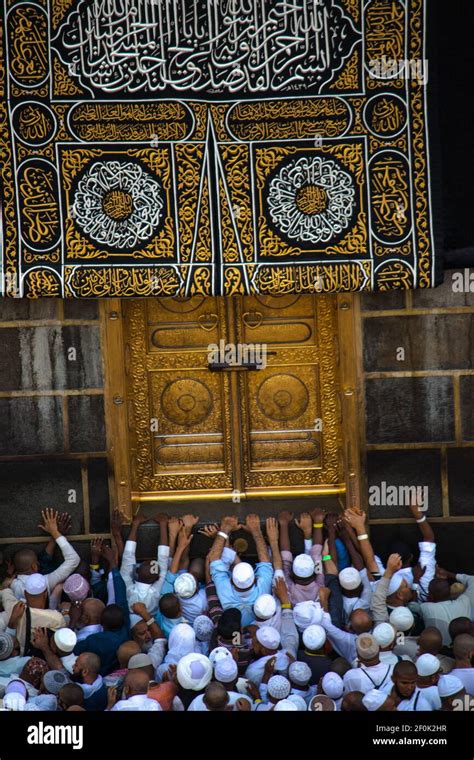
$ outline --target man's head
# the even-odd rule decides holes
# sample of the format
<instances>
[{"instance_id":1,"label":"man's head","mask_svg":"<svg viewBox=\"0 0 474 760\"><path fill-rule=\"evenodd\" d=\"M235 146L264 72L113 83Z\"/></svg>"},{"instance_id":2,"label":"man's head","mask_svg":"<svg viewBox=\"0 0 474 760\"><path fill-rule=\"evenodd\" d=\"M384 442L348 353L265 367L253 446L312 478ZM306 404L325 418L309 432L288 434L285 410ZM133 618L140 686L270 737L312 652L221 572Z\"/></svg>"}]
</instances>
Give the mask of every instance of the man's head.
<instances>
[{"instance_id":1,"label":"man's head","mask_svg":"<svg viewBox=\"0 0 474 760\"><path fill-rule=\"evenodd\" d=\"M390 582L389 591L390 592L387 596L387 604L391 607L406 605L413 599L413 592L410 585L406 579L406 578L394 574ZM394 591L391 591L393 587Z\"/></svg>"},{"instance_id":2,"label":"man's head","mask_svg":"<svg viewBox=\"0 0 474 760\"><path fill-rule=\"evenodd\" d=\"M358 691L349 692L344 695L341 705L341 711L367 711L362 701L365 693Z\"/></svg>"},{"instance_id":3,"label":"man's head","mask_svg":"<svg viewBox=\"0 0 474 760\"><path fill-rule=\"evenodd\" d=\"M280 634L276 629L271 626L264 626L257 629L253 637L253 650L258 657L262 657L276 654L276 653L280 646L281 640Z\"/></svg>"},{"instance_id":4,"label":"man's head","mask_svg":"<svg viewBox=\"0 0 474 760\"><path fill-rule=\"evenodd\" d=\"M462 663L462 667L472 667L472 661L474 657L474 637L468 634L460 634L455 638L453 648L454 655L457 662Z\"/></svg>"},{"instance_id":5,"label":"man's head","mask_svg":"<svg viewBox=\"0 0 474 760\"><path fill-rule=\"evenodd\" d=\"M128 664L131 657L141 652L140 646L137 642L133 640L129 640L120 645L117 651L117 658L119 663L120 669L124 669L128 667Z\"/></svg>"},{"instance_id":6,"label":"man's head","mask_svg":"<svg viewBox=\"0 0 474 760\"><path fill-rule=\"evenodd\" d=\"M435 578L430 583L428 587L428 602L442 602L450 600L450 585L448 580Z\"/></svg>"},{"instance_id":7,"label":"man's head","mask_svg":"<svg viewBox=\"0 0 474 760\"><path fill-rule=\"evenodd\" d=\"M379 663L379 654L380 648L374 636L368 633L365 633L358 636L356 640L356 646L359 663L369 667Z\"/></svg>"},{"instance_id":8,"label":"man's head","mask_svg":"<svg viewBox=\"0 0 474 760\"><path fill-rule=\"evenodd\" d=\"M33 550L25 548L19 550L14 554L13 561L16 573L19 574L28 574L37 573L39 568L37 555Z\"/></svg>"},{"instance_id":9,"label":"man's head","mask_svg":"<svg viewBox=\"0 0 474 760\"><path fill-rule=\"evenodd\" d=\"M120 630L124 624L124 614L122 608L116 604L110 604L105 607L102 614L101 621L104 631L114 632Z\"/></svg>"},{"instance_id":10,"label":"man's head","mask_svg":"<svg viewBox=\"0 0 474 760\"><path fill-rule=\"evenodd\" d=\"M24 666L20 674L21 679L31 684L34 688L39 689L44 675L49 669L49 667L45 661L37 657L31 657Z\"/></svg>"},{"instance_id":11,"label":"man's head","mask_svg":"<svg viewBox=\"0 0 474 760\"><path fill-rule=\"evenodd\" d=\"M17 638L7 633L0 633L0 661L8 660L10 658L19 655L20 651L19 643Z\"/></svg>"},{"instance_id":12,"label":"man's head","mask_svg":"<svg viewBox=\"0 0 474 760\"><path fill-rule=\"evenodd\" d=\"M46 609L48 606L48 595L47 584L45 576L39 573L30 573L25 582L25 599L28 606L35 609Z\"/></svg>"},{"instance_id":13,"label":"man's head","mask_svg":"<svg viewBox=\"0 0 474 760\"><path fill-rule=\"evenodd\" d=\"M441 650L443 643L441 632L434 626L429 626L423 630L418 639L418 655L426 654L437 655Z\"/></svg>"},{"instance_id":14,"label":"man's head","mask_svg":"<svg viewBox=\"0 0 474 760\"><path fill-rule=\"evenodd\" d=\"M305 651L312 653L316 652L321 653L326 641L326 631L321 625L310 625L303 632L302 638Z\"/></svg>"},{"instance_id":15,"label":"man's head","mask_svg":"<svg viewBox=\"0 0 474 760\"><path fill-rule=\"evenodd\" d=\"M206 688L203 699L204 703L209 711L227 711L229 700L229 694L225 687L221 683L215 682L210 682Z\"/></svg>"},{"instance_id":16,"label":"man's head","mask_svg":"<svg viewBox=\"0 0 474 760\"><path fill-rule=\"evenodd\" d=\"M310 555L306 554L300 554L295 557L293 561L291 575L294 583L305 586L311 584L315 579L315 565Z\"/></svg>"},{"instance_id":17,"label":"man's head","mask_svg":"<svg viewBox=\"0 0 474 760\"><path fill-rule=\"evenodd\" d=\"M100 670L100 658L94 653L86 652L80 654L76 660L73 667L72 679L77 683L92 684L96 680Z\"/></svg>"},{"instance_id":18,"label":"man's head","mask_svg":"<svg viewBox=\"0 0 474 760\"><path fill-rule=\"evenodd\" d=\"M144 652L148 651L151 647L153 640L149 628L144 620L141 619L131 626L131 633L133 640L139 644L140 650Z\"/></svg>"},{"instance_id":19,"label":"man's head","mask_svg":"<svg viewBox=\"0 0 474 760\"><path fill-rule=\"evenodd\" d=\"M63 686L60 690L58 696L58 705L61 710L66 710L73 706L81 707L82 709L84 702L84 693L82 689L78 684L71 683Z\"/></svg>"},{"instance_id":20,"label":"man's head","mask_svg":"<svg viewBox=\"0 0 474 760\"><path fill-rule=\"evenodd\" d=\"M392 680L397 694L400 699L411 699L416 688L417 676L417 670L415 664L410 661L400 661L395 666L392 675Z\"/></svg>"},{"instance_id":21,"label":"man's head","mask_svg":"<svg viewBox=\"0 0 474 760\"><path fill-rule=\"evenodd\" d=\"M148 690L150 678L146 672L139 668L131 670L130 669L125 678L123 689L123 699L127 699L133 696L140 695L146 695Z\"/></svg>"},{"instance_id":22,"label":"man's head","mask_svg":"<svg viewBox=\"0 0 474 760\"><path fill-rule=\"evenodd\" d=\"M396 643L396 629L389 623L383 622L376 625L373 631L373 635L375 639L380 647L380 651L392 651Z\"/></svg>"},{"instance_id":23,"label":"man's head","mask_svg":"<svg viewBox=\"0 0 474 760\"><path fill-rule=\"evenodd\" d=\"M145 560L137 567L136 572L137 580L142 583L147 584L153 584L158 580L159 576L156 571L157 565L156 561L149 560Z\"/></svg>"},{"instance_id":24,"label":"man's head","mask_svg":"<svg viewBox=\"0 0 474 760\"><path fill-rule=\"evenodd\" d=\"M353 567L347 567L339 572L339 583L341 587L343 596L348 598L359 597L362 590L362 585L359 572Z\"/></svg>"},{"instance_id":25,"label":"man's head","mask_svg":"<svg viewBox=\"0 0 474 760\"><path fill-rule=\"evenodd\" d=\"M179 599L176 594L168 593L163 595L160 599L159 604L159 609L163 616L169 619L176 619L180 617L182 613Z\"/></svg>"},{"instance_id":26,"label":"man's head","mask_svg":"<svg viewBox=\"0 0 474 760\"><path fill-rule=\"evenodd\" d=\"M425 653L418 657L416 663L417 675L418 673L417 683L418 687L425 688L437 685L442 672L440 663L437 657L433 654Z\"/></svg>"},{"instance_id":27,"label":"man's head","mask_svg":"<svg viewBox=\"0 0 474 760\"><path fill-rule=\"evenodd\" d=\"M149 680L153 679L155 674L155 670L151 658L146 654L140 652L140 653L133 655L130 659L128 665L129 672L132 670L138 669L144 672L147 676Z\"/></svg>"},{"instance_id":28,"label":"man's head","mask_svg":"<svg viewBox=\"0 0 474 760\"><path fill-rule=\"evenodd\" d=\"M337 657L331 664L330 671L336 673L342 678L347 671L351 669L351 665L345 658L341 657Z\"/></svg>"},{"instance_id":29,"label":"man's head","mask_svg":"<svg viewBox=\"0 0 474 760\"><path fill-rule=\"evenodd\" d=\"M228 641L230 642L235 640L236 635L241 636L241 621L242 615L241 611L235 608L230 608L225 610L224 610L218 621L217 628L217 633L224 641Z\"/></svg>"},{"instance_id":30,"label":"man's head","mask_svg":"<svg viewBox=\"0 0 474 760\"><path fill-rule=\"evenodd\" d=\"M466 693L463 682L457 677L450 674L443 675L439 680L438 687L439 695L441 699L443 711L452 711L461 705L461 710L464 705Z\"/></svg>"},{"instance_id":31,"label":"man's head","mask_svg":"<svg viewBox=\"0 0 474 760\"><path fill-rule=\"evenodd\" d=\"M81 615L79 621L78 628L82 628L89 625L97 625L101 623L102 615L105 609L105 605L101 600L93 598L86 598L82 604L81 609Z\"/></svg>"},{"instance_id":32,"label":"man's head","mask_svg":"<svg viewBox=\"0 0 474 760\"><path fill-rule=\"evenodd\" d=\"M77 642L77 635L69 628L62 628L55 632L50 641L50 647L54 653L61 657L72 653Z\"/></svg>"},{"instance_id":33,"label":"man's head","mask_svg":"<svg viewBox=\"0 0 474 760\"><path fill-rule=\"evenodd\" d=\"M459 617L452 620L449 624L449 634L453 642L457 636L461 634L469 634L474 635L472 629L472 623L469 617Z\"/></svg>"},{"instance_id":34,"label":"man's head","mask_svg":"<svg viewBox=\"0 0 474 760\"><path fill-rule=\"evenodd\" d=\"M369 711L394 711L396 708L395 701L391 695L389 695L378 689L374 688L365 694L362 701L365 708Z\"/></svg>"},{"instance_id":35,"label":"man's head","mask_svg":"<svg viewBox=\"0 0 474 760\"><path fill-rule=\"evenodd\" d=\"M233 566L232 575L232 584L235 590L240 593L244 593L251 590L255 583L255 574L251 565L246 562L241 562Z\"/></svg>"},{"instance_id":36,"label":"man's head","mask_svg":"<svg viewBox=\"0 0 474 760\"><path fill-rule=\"evenodd\" d=\"M350 627L353 632L358 635L372 631L373 621L371 616L366 610L358 609L353 611L350 617Z\"/></svg>"}]
</instances>

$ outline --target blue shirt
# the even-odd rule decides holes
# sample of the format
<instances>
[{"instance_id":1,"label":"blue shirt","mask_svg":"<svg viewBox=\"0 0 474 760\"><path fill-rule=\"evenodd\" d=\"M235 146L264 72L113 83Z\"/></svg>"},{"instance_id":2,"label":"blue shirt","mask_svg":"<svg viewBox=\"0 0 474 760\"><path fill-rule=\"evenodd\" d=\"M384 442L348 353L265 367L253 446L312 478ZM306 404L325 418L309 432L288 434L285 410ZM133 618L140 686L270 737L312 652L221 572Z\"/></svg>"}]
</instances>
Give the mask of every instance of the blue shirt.
<instances>
[{"instance_id":1,"label":"blue shirt","mask_svg":"<svg viewBox=\"0 0 474 760\"><path fill-rule=\"evenodd\" d=\"M210 563L210 572L221 605L223 609L235 608L240 610L242 614L242 627L250 625L255 621L253 606L259 596L272 593L273 568L271 562L258 562L255 568L255 583L250 589L240 593L232 584L231 579L232 575L227 563L219 559Z\"/></svg>"}]
</instances>

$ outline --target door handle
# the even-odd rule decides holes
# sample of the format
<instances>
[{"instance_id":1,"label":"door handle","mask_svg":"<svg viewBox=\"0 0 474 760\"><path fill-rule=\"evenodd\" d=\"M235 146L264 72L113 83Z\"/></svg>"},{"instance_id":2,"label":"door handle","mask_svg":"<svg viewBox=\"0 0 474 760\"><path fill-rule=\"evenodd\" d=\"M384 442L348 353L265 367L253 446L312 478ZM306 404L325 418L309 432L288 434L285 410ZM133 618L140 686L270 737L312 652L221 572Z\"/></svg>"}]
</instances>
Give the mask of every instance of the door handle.
<instances>
[{"instance_id":1,"label":"door handle","mask_svg":"<svg viewBox=\"0 0 474 760\"><path fill-rule=\"evenodd\" d=\"M218 322L218 315L214 313L207 313L199 315L198 322L201 328L206 331L211 331L217 326Z\"/></svg>"},{"instance_id":2,"label":"door handle","mask_svg":"<svg viewBox=\"0 0 474 760\"><path fill-rule=\"evenodd\" d=\"M242 318L244 325L250 329L255 329L259 327L262 323L263 319L263 314L258 311L247 312L243 313Z\"/></svg>"}]
</instances>

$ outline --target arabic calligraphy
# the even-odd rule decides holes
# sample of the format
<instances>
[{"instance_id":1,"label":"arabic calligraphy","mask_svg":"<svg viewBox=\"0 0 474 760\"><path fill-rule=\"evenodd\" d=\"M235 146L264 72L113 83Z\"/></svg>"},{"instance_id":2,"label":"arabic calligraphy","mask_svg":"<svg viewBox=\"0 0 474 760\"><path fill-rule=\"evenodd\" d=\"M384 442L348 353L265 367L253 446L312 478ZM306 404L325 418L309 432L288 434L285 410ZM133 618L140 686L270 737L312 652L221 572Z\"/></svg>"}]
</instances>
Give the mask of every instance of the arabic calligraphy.
<instances>
[{"instance_id":1,"label":"arabic calligraphy","mask_svg":"<svg viewBox=\"0 0 474 760\"><path fill-rule=\"evenodd\" d=\"M47 17L44 11L38 6L32 3L25 3L12 9L8 17L9 36L11 40L10 59L9 63L12 76L17 83L26 88L36 87L44 81L48 75L48 34Z\"/></svg>"},{"instance_id":2,"label":"arabic calligraphy","mask_svg":"<svg viewBox=\"0 0 474 760\"><path fill-rule=\"evenodd\" d=\"M82 85L104 94L173 92L242 93L299 91L311 87L313 92L319 92L349 55L360 36L341 7L330 0L301 0L298 4L283 0L275 0L271 5L250 0L81 0L59 28L53 44L69 67L71 75L78 78Z\"/></svg>"},{"instance_id":3,"label":"arabic calligraphy","mask_svg":"<svg viewBox=\"0 0 474 760\"><path fill-rule=\"evenodd\" d=\"M71 215L80 230L99 244L122 250L132 249L150 239L157 229L161 220L164 203L161 184L136 162L105 161L93 163L79 179L75 191Z\"/></svg>"},{"instance_id":4,"label":"arabic calligraphy","mask_svg":"<svg viewBox=\"0 0 474 760\"><path fill-rule=\"evenodd\" d=\"M58 242L60 233L60 220L56 192L56 173L54 167L44 160L38 159L31 159L23 163L18 172L18 182L21 212L21 231L25 242L35 249L48 249Z\"/></svg>"},{"instance_id":5,"label":"arabic calligraphy","mask_svg":"<svg viewBox=\"0 0 474 760\"><path fill-rule=\"evenodd\" d=\"M393 152L386 151L378 154L372 161L370 167L370 182L372 207L374 214L373 224L375 234L384 242L394 242L403 239L411 226L409 207L409 179L407 162L404 157Z\"/></svg>"},{"instance_id":6,"label":"arabic calligraphy","mask_svg":"<svg viewBox=\"0 0 474 760\"><path fill-rule=\"evenodd\" d=\"M28 145L37 146L41 146L47 143L53 138L56 128L56 121L54 115L50 109L42 103L36 102L27 102L16 107L13 113L12 123L16 133L21 140Z\"/></svg>"},{"instance_id":7,"label":"arabic calligraphy","mask_svg":"<svg viewBox=\"0 0 474 760\"><path fill-rule=\"evenodd\" d=\"M355 193L353 177L334 160L317 155L312 157L304 156L285 164L269 184L267 200L270 217L278 229L289 238L301 242L326 243L338 236L348 227L355 208Z\"/></svg>"}]
</instances>

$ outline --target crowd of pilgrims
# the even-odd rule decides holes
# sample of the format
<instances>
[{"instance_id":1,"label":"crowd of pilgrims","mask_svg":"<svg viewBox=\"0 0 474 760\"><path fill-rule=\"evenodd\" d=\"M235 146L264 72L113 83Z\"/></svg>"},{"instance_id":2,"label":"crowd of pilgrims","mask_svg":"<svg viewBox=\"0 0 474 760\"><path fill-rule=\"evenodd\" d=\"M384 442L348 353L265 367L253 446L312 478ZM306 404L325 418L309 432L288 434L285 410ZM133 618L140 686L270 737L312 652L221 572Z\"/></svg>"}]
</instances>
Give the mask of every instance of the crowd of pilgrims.
<instances>
[{"instance_id":1,"label":"crowd of pilgrims","mask_svg":"<svg viewBox=\"0 0 474 760\"><path fill-rule=\"evenodd\" d=\"M435 534L423 510L414 502L409 509L419 532L418 550L401 543L392 546L384 565L371 546L364 512L354 507L334 514L317 507L296 517L286 511L265 521L250 513L241 525L235 516L224 516L220 523L200 526L198 516L135 515L125 544L122 537L123 514L114 511L110 542L93 539L87 561L81 558L66 537L72 523L69 514L43 510L40 528L49 536L46 547L39 553L24 547L0 563L0 709L10 711L439 711L468 710L474 696L474 576L445 570L437 564ZM154 559L136 561L139 526L152 520L159 524L159 543ZM255 562L242 561L235 535L247 531ZM296 556L291 550L290 535L301 550ZM206 547L198 557L192 544Z\"/></svg>"}]
</instances>

